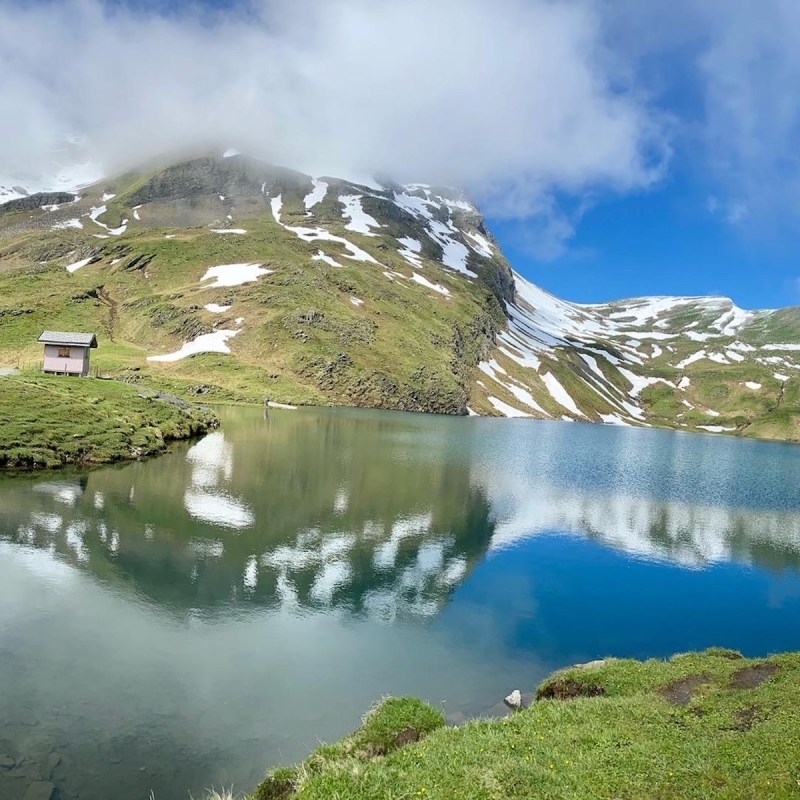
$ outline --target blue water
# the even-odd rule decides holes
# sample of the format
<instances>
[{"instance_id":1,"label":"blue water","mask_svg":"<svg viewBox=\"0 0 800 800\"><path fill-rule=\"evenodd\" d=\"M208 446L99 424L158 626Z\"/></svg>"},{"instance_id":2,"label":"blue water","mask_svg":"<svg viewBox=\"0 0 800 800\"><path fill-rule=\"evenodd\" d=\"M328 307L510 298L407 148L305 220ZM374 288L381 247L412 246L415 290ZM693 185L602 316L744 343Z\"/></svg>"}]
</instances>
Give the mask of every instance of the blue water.
<instances>
[{"instance_id":1,"label":"blue water","mask_svg":"<svg viewBox=\"0 0 800 800\"><path fill-rule=\"evenodd\" d=\"M14 758L14 770L0 770L0 799L21 800L30 783L41 777L56 783L62 800L106 800L110 797L186 797L214 784L250 790L269 766L301 759L322 740L337 738L356 726L364 711L383 694L415 694L443 707L452 719L490 712L512 688L531 691L554 668L607 656L649 658L719 644L755 656L800 646L800 447L720 437L526 420L483 420L353 411L260 412L223 409L223 430L147 462L91 471L0 479L0 754Z\"/></svg>"}]
</instances>

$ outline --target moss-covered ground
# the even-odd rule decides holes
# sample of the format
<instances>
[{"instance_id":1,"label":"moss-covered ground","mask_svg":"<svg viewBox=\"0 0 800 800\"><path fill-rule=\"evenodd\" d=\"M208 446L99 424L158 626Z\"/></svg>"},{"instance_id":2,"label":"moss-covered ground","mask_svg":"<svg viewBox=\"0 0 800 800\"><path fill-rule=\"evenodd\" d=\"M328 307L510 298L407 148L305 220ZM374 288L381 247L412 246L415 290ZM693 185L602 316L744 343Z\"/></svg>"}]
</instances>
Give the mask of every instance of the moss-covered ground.
<instances>
[{"instance_id":1,"label":"moss-covered ground","mask_svg":"<svg viewBox=\"0 0 800 800\"><path fill-rule=\"evenodd\" d=\"M210 411L178 401L155 392L138 389L116 381L56 376L13 375L0 377L0 469L56 468L69 464L83 465L104 464L162 453L171 441L202 434L218 424L216 416Z\"/></svg>"},{"instance_id":2,"label":"moss-covered ground","mask_svg":"<svg viewBox=\"0 0 800 800\"><path fill-rule=\"evenodd\" d=\"M447 728L442 713L414 699L391 699L380 704L353 735L333 745L323 745L300 766L273 771L249 800L398 800L415 797L442 800L501 800L627 798L634 800L677 798L800 798L800 653L748 660L731 651L716 649L699 654L678 655L667 661L606 660L595 665L557 673L540 686L536 703L504 720L476 720L458 728Z\"/></svg>"}]
</instances>

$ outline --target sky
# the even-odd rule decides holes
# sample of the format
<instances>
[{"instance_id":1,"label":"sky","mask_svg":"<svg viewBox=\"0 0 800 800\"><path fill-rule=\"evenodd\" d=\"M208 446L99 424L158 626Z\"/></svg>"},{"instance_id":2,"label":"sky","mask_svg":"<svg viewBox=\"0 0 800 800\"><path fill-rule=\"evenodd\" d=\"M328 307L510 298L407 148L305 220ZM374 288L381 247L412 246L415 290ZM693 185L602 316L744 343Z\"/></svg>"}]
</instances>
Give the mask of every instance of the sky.
<instances>
[{"instance_id":1,"label":"sky","mask_svg":"<svg viewBox=\"0 0 800 800\"><path fill-rule=\"evenodd\" d=\"M63 141L70 136L108 171L179 150L224 145L315 174L367 174L462 187L477 201L516 270L551 291L572 300L592 302L644 294L725 294L748 309L800 304L800 2L789 0L371 0L0 0L0 175L36 175L63 159Z\"/></svg>"}]
</instances>

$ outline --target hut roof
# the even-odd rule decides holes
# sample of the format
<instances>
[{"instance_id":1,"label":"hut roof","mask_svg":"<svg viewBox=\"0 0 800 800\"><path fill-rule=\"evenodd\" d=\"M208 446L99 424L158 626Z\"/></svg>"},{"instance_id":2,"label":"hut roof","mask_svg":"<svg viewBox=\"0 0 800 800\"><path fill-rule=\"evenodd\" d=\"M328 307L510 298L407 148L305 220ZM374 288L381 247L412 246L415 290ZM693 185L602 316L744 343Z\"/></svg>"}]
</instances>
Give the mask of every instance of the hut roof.
<instances>
[{"instance_id":1,"label":"hut roof","mask_svg":"<svg viewBox=\"0 0 800 800\"><path fill-rule=\"evenodd\" d=\"M39 343L58 345L80 346L84 347L97 348L98 344L96 334L92 333L76 332L48 331L44 331L38 339Z\"/></svg>"}]
</instances>

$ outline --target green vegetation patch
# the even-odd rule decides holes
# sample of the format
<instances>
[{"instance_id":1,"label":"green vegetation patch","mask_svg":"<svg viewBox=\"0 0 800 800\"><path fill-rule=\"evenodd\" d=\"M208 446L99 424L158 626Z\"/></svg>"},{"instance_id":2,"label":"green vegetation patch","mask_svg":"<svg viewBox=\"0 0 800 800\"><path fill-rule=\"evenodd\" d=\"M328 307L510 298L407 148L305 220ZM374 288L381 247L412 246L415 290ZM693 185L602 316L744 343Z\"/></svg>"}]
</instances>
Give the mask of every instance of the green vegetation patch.
<instances>
[{"instance_id":1,"label":"green vegetation patch","mask_svg":"<svg viewBox=\"0 0 800 800\"><path fill-rule=\"evenodd\" d=\"M252 796L253 800L294 799L399 800L403 798L498 800L541 798L795 798L800 796L800 653L755 660L743 659L737 651L715 648L704 653L679 655L667 661L608 660L555 673L538 690L539 701L505 720L476 720L458 728L444 728L440 712L412 699L388 700L367 718L361 730L337 744L322 747L299 767L274 771Z\"/></svg>"},{"instance_id":2,"label":"green vegetation patch","mask_svg":"<svg viewBox=\"0 0 800 800\"><path fill-rule=\"evenodd\" d=\"M0 469L56 468L69 464L102 464L148 456L163 452L170 441L199 435L217 426L218 420L213 413L162 394L135 388L115 381L47 376L0 376Z\"/></svg>"}]
</instances>

